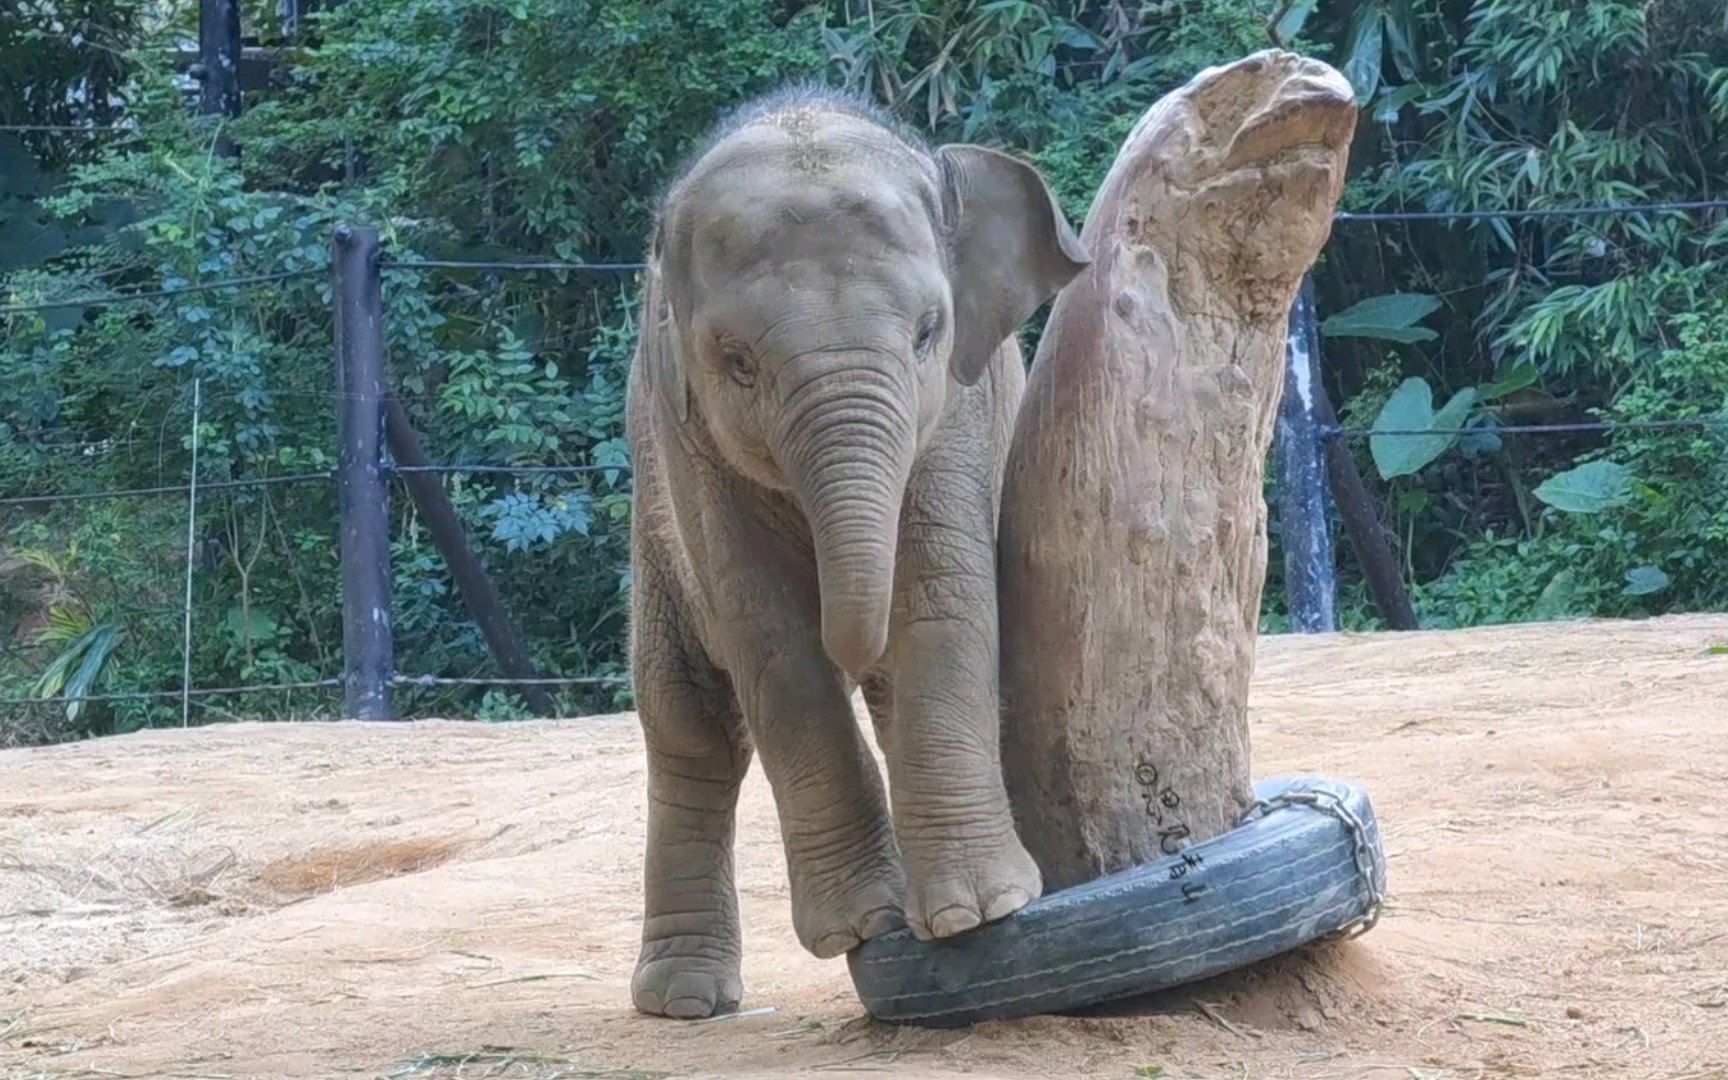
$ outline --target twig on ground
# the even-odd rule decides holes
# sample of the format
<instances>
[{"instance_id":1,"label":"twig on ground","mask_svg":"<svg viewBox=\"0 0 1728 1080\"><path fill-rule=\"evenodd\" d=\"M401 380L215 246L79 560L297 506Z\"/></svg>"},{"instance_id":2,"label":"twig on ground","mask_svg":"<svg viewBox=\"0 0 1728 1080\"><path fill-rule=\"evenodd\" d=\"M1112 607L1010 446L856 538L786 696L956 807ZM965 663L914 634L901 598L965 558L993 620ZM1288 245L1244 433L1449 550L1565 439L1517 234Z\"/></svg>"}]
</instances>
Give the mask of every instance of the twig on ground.
<instances>
[{"instance_id":1,"label":"twig on ground","mask_svg":"<svg viewBox=\"0 0 1728 1080\"><path fill-rule=\"evenodd\" d=\"M1456 1015L1453 1019L1497 1024L1518 1027L1527 1027L1531 1025L1531 1021L1527 1018L1507 1014L1489 1013L1464 1013Z\"/></svg>"},{"instance_id":2,"label":"twig on ground","mask_svg":"<svg viewBox=\"0 0 1728 1080\"><path fill-rule=\"evenodd\" d=\"M781 1039L804 1035L820 1034L826 1026L822 1019L811 1017L797 1027L769 1034L765 1038L776 1039Z\"/></svg>"},{"instance_id":3,"label":"twig on ground","mask_svg":"<svg viewBox=\"0 0 1728 1080\"><path fill-rule=\"evenodd\" d=\"M764 1006L758 1008L712 1016L696 1021L696 1025L701 1025L725 1022L741 1019L772 1015L777 1011L775 1006Z\"/></svg>"},{"instance_id":4,"label":"twig on ground","mask_svg":"<svg viewBox=\"0 0 1728 1080\"><path fill-rule=\"evenodd\" d=\"M1215 1007L1203 1002L1194 1002L1196 1009L1223 1029L1241 1038L1261 1038L1261 1033L1250 1028L1245 1028L1231 1021L1218 1012Z\"/></svg>"},{"instance_id":5,"label":"twig on ground","mask_svg":"<svg viewBox=\"0 0 1728 1080\"><path fill-rule=\"evenodd\" d=\"M512 984L567 979L580 979L596 981L598 977L586 972L565 972L561 973L545 973L519 976L466 984L464 989L478 989Z\"/></svg>"},{"instance_id":6,"label":"twig on ground","mask_svg":"<svg viewBox=\"0 0 1728 1080\"><path fill-rule=\"evenodd\" d=\"M879 1050L870 1052L836 1062L815 1066L812 1071L885 1071L886 1066L891 1065L901 1054L901 1050ZM880 1058L881 1065L862 1066L858 1063Z\"/></svg>"},{"instance_id":7,"label":"twig on ground","mask_svg":"<svg viewBox=\"0 0 1728 1080\"><path fill-rule=\"evenodd\" d=\"M504 1047L488 1046L475 1051L460 1053L429 1052L385 1075L384 1080L400 1080L405 1077L431 1075L447 1069L456 1070L458 1075L469 1066L492 1066L492 1074L497 1075L513 1066L547 1066L560 1067L548 1080L665 1080L669 1073L624 1068L618 1069L582 1069L570 1055L574 1051L563 1053L544 1053Z\"/></svg>"},{"instance_id":8,"label":"twig on ground","mask_svg":"<svg viewBox=\"0 0 1728 1080\"><path fill-rule=\"evenodd\" d=\"M141 827L135 831L134 836L144 836L162 827L183 817L188 817L196 814L197 809L195 805L188 804L177 808L162 815Z\"/></svg>"}]
</instances>

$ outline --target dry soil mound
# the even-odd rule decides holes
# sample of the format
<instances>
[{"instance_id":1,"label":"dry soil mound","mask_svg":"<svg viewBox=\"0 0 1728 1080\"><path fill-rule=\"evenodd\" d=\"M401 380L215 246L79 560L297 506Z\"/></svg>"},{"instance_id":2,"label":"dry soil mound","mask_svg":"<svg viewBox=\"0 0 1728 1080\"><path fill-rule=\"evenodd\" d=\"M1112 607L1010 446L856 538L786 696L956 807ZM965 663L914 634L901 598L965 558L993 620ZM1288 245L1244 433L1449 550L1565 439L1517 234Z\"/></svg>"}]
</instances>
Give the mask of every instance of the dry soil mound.
<instances>
[{"instance_id":1,"label":"dry soil mound","mask_svg":"<svg viewBox=\"0 0 1728 1080\"><path fill-rule=\"evenodd\" d=\"M694 1026L636 1016L626 991L636 944L643 787L638 733L630 716L499 726L468 724L223 726L0 754L0 1072L15 1077L787 1076L866 1071L894 1076L1063 1077L1661 1077L1728 1077L1728 666L1728 617L1359 638L1266 639L1253 702L1256 774L1315 772L1365 783L1380 815L1390 866L1390 908L1373 933L1100 1015L984 1025L960 1033L895 1030L863 1020L841 961L815 961L791 937L775 817L758 771L748 786L739 834L748 1010L770 1010Z\"/></svg>"}]
</instances>

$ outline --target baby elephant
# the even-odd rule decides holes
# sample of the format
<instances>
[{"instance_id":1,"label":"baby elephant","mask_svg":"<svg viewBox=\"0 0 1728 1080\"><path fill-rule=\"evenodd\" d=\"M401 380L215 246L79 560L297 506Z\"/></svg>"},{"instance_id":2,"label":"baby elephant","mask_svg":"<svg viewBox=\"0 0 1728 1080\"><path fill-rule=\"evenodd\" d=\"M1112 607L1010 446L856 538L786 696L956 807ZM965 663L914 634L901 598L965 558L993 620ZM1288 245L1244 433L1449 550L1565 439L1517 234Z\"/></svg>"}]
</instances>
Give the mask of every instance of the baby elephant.
<instances>
[{"instance_id":1,"label":"baby elephant","mask_svg":"<svg viewBox=\"0 0 1728 1080\"><path fill-rule=\"evenodd\" d=\"M631 655L649 775L643 942L632 991L639 1010L687 1019L735 1010L741 997L740 938L732 852L736 800L753 751L759 753L780 815L796 934L810 953L831 958L905 922L923 939L947 937L1010 914L1041 894L1040 872L1016 836L1000 769L995 533L1004 459L1025 376L1015 329L1087 266L1087 254L1034 167L976 145L924 146L866 104L810 88L758 100L724 125L666 194L654 229L626 410L635 474ZM861 685L888 765L889 799L849 702Z\"/></svg>"}]
</instances>

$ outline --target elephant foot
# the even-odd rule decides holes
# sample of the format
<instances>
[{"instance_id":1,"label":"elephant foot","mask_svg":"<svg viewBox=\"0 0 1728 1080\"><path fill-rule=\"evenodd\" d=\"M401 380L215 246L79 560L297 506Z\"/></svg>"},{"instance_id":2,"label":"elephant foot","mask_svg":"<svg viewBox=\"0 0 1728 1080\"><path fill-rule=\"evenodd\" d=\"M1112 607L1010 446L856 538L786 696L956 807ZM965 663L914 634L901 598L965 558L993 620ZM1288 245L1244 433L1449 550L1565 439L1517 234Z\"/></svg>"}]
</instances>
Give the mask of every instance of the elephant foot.
<instances>
[{"instance_id":1,"label":"elephant foot","mask_svg":"<svg viewBox=\"0 0 1728 1080\"><path fill-rule=\"evenodd\" d=\"M688 940L649 943L644 945L631 985L633 1003L638 1010L646 1014L686 1020L700 1019L736 1011L742 998L743 988L739 961L736 956L721 955L716 943Z\"/></svg>"},{"instance_id":2,"label":"elephant foot","mask_svg":"<svg viewBox=\"0 0 1728 1080\"><path fill-rule=\"evenodd\" d=\"M951 855L932 866L919 867L909 864L910 886L906 902L907 924L915 936L924 941L955 936L979 926L1008 916L1042 895L1042 878L1036 863L1012 833L1005 841L947 848Z\"/></svg>"},{"instance_id":3,"label":"elephant foot","mask_svg":"<svg viewBox=\"0 0 1728 1080\"><path fill-rule=\"evenodd\" d=\"M863 899L852 906L865 909L858 915L844 914L828 921L817 916L817 924L825 928L808 938L800 931L800 940L813 955L825 959L842 955L868 940L904 926L904 918L897 902L865 907L881 897Z\"/></svg>"},{"instance_id":4,"label":"elephant foot","mask_svg":"<svg viewBox=\"0 0 1728 1080\"><path fill-rule=\"evenodd\" d=\"M846 867L836 880L815 878L793 881L793 924L801 944L813 955L825 959L840 956L868 940L906 925L902 911L903 874L890 842L865 860Z\"/></svg>"}]
</instances>

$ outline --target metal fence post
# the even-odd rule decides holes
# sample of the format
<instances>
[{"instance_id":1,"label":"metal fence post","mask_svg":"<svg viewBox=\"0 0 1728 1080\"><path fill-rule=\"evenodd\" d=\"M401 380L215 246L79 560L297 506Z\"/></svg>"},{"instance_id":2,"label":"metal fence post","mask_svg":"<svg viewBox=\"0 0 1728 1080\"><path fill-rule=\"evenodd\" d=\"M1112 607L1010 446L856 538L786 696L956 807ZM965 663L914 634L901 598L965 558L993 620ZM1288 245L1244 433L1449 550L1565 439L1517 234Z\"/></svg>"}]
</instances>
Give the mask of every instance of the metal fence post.
<instances>
[{"instance_id":1,"label":"metal fence post","mask_svg":"<svg viewBox=\"0 0 1728 1080\"><path fill-rule=\"evenodd\" d=\"M200 113L231 119L240 115L242 102L239 68L242 52L240 0L200 0L199 45ZM216 149L222 156L232 156L236 149L226 136L218 135Z\"/></svg>"},{"instance_id":2,"label":"metal fence post","mask_svg":"<svg viewBox=\"0 0 1728 1080\"><path fill-rule=\"evenodd\" d=\"M390 681L393 671L387 489L383 469L383 377L384 331L381 294L380 239L376 229L338 226L332 247L333 299L335 310L338 433L339 549L343 585L345 715L354 720L391 720Z\"/></svg>"},{"instance_id":3,"label":"metal fence post","mask_svg":"<svg viewBox=\"0 0 1728 1080\"><path fill-rule=\"evenodd\" d=\"M1285 588L1292 629L1302 634L1337 631L1337 580L1329 522L1330 502L1321 423L1317 406L1319 338L1314 303L1312 274L1305 275L1291 312L1287 339L1285 384L1276 425L1276 463L1279 505L1279 521L1285 572Z\"/></svg>"}]
</instances>

